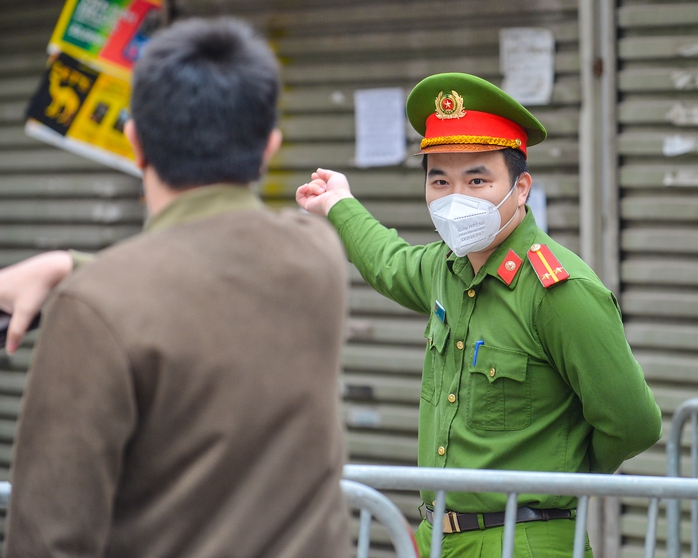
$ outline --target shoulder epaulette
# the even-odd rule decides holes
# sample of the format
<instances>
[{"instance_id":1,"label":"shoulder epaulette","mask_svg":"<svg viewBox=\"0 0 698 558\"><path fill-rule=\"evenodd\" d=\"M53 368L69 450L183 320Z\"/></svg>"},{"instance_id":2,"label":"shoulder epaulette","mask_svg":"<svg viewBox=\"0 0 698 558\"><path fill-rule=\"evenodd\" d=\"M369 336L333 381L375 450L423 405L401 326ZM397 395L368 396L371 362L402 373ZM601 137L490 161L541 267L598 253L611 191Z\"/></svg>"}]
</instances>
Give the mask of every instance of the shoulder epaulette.
<instances>
[{"instance_id":1,"label":"shoulder epaulette","mask_svg":"<svg viewBox=\"0 0 698 558\"><path fill-rule=\"evenodd\" d=\"M544 288L548 288L569 278L569 274L553 254L547 245L541 244L533 244L527 253L528 258Z\"/></svg>"}]
</instances>

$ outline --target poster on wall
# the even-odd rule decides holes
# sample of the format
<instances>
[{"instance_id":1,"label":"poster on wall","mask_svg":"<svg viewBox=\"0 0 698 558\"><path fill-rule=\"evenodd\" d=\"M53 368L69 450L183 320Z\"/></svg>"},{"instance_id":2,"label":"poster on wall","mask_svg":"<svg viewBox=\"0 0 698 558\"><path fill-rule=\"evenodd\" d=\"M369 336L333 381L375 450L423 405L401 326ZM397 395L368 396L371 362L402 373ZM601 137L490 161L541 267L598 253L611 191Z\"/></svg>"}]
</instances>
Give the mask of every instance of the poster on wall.
<instances>
[{"instance_id":1,"label":"poster on wall","mask_svg":"<svg viewBox=\"0 0 698 558\"><path fill-rule=\"evenodd\" d=\"M502 89L511 96L525 106L546 105L550 103L552 97L554 78L555 50L555 39L551 30L543 28L506 28L500 30L500 67L504 77Z\"/></svg>"},{"instance_id":2,"label":"poster on wall","mask_svg":"<svg viewBox=\"0 0 698 558\"><path fill-rule=\"evenodd\" d=\"M140 176L140 171L135 165L133 152L123 132L123 126L129 115L130 81L132 68L143 47L160 24L160 0L67 0L48 46L49 58L38 88L28 105L25 132L32 137L133 175Z\"/></svg>"},{"instance_id":3,"label":"poster on wall","mask_svg":"<svg viewBox=\"0 0 698 558\"><path fill-rule=\"evenodd\" d=\"M356 141L355 146L355 163L357 167L362 168L397 165L404 161L406 154L406 138L404 100L404 90L400 88L359 89L354 92Z\"/></svg>"}]
</instances>

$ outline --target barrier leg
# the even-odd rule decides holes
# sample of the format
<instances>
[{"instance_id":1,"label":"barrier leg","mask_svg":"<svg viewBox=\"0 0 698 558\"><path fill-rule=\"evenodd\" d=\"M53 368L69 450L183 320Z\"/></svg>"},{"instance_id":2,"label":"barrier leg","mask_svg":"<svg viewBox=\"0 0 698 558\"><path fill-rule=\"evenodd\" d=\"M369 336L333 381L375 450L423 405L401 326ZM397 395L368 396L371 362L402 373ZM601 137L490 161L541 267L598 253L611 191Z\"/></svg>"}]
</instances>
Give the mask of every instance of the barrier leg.
<instances>
[{"instance_id":1,"label":"barrier leg","mask_svg":"<svg viewBox=\"0 0 698 558\"><path fill-rule=\"evenodd\" d=\"M360 516L360 526L357 544L357 558L368 558L368 554L370 545L370 535L371 513L366 509L361 509Z\"/></svg>"},{"instance_id":2,"label":"barrier leg","mask_svg":"<svg viewBox=\"0 0 698 558\"><path fill-rule=\"evenodd\" d=\"M503 535L502 558L512 558L513 556L515 533L516 525L517 505L518 493L508 493L505 515L505 522Z\"/></svg>"},{"instance_id":3,"label":"barrier leg","mask_svg":"<svg viewBox=\"0 0 698 558\"><path fill-rule=\"evenodd\" d=\"M691 454L692 466L692 478L698 478L698 416L695 411L691 413L692 433ZM691 548L691 554L692 558L698 558L698 501L692 499L691 504L691 521L692 525Z\"/></svg>"},{"instance_id":4,"label":"barrier leg","mask_svg":"<svg viewBox=\"0 0 698 558\"><path fill-rule=\"evenodd\" d=\"M656 497L650 500L648 512L648 521L645 542L645 551L644 558L654 558L655 549L656 547L657 531L657 527L659 507L659 501Z\"/></svg>"},{"instance_id":5,"label":"barrier leg","mask_svg":"<svg viewBox=\"0 0 698 558\"><path fill-rule=\"evenodd\" d=\"M573 558L583 558L585 549L586 537L586 526L588 509L589 497L585 495L578 498L578 503L575 530Z\"/></svg>"},{"instance_id":6,"label":"barrier leg","mask_svg":"<svg viewBox=\"0 0 698 558\"><path fill-rule=\"evenodd\" d=\"M434 522L432 528L431 553L430 554L431 558L440 558L442 549L443 527L443 521L445 509L445 491L438 491L436 494L434 513Z\"/></svg>"}]
</instances>

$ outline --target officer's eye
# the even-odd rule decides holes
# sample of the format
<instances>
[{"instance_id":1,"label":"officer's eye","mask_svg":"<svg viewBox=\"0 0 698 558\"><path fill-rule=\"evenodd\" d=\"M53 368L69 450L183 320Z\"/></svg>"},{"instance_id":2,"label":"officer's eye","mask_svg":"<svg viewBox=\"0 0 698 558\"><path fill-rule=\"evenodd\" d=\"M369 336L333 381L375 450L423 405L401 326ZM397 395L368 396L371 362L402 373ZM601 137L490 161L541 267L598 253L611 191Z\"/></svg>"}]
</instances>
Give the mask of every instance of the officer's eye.
<instances>
[{"instance_id":1,"label":"officer's eye","mask_svg":"<svg viewBox=\"0 0 698 558\"><path fill-rule=\"evenodd\" d=\"M484 184L485 181L484 180L479 178L475 178L470 182L474 185L479 185Z\"/></svg>"}]
</instances>

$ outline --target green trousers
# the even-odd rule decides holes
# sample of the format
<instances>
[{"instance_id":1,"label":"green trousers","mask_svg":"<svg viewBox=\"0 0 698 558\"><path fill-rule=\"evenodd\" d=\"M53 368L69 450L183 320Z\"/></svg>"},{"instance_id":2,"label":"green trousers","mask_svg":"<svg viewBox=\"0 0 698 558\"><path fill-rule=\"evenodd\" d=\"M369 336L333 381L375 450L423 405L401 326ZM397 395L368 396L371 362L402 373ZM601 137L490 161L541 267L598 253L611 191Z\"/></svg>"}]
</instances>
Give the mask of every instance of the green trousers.
<instances>
[{"instance_id":1,"label":"green trousers","mask_svg":"<svg viewBox=\"0 0 698 558\"><path fill-rule=\"evenodd\" d=\"M513 558L571 558L573 554L575 519L558 519L554 520L520 523L516 526ZM494 527L489 529L447 534L443 537L441 558L501 558L503 538L503 527ZM416 538L421 558L430 558L432 526L424 519L417 530ZM593 558L593 553L587 537L584 558Z\"/></svg>"}]
</instances>

